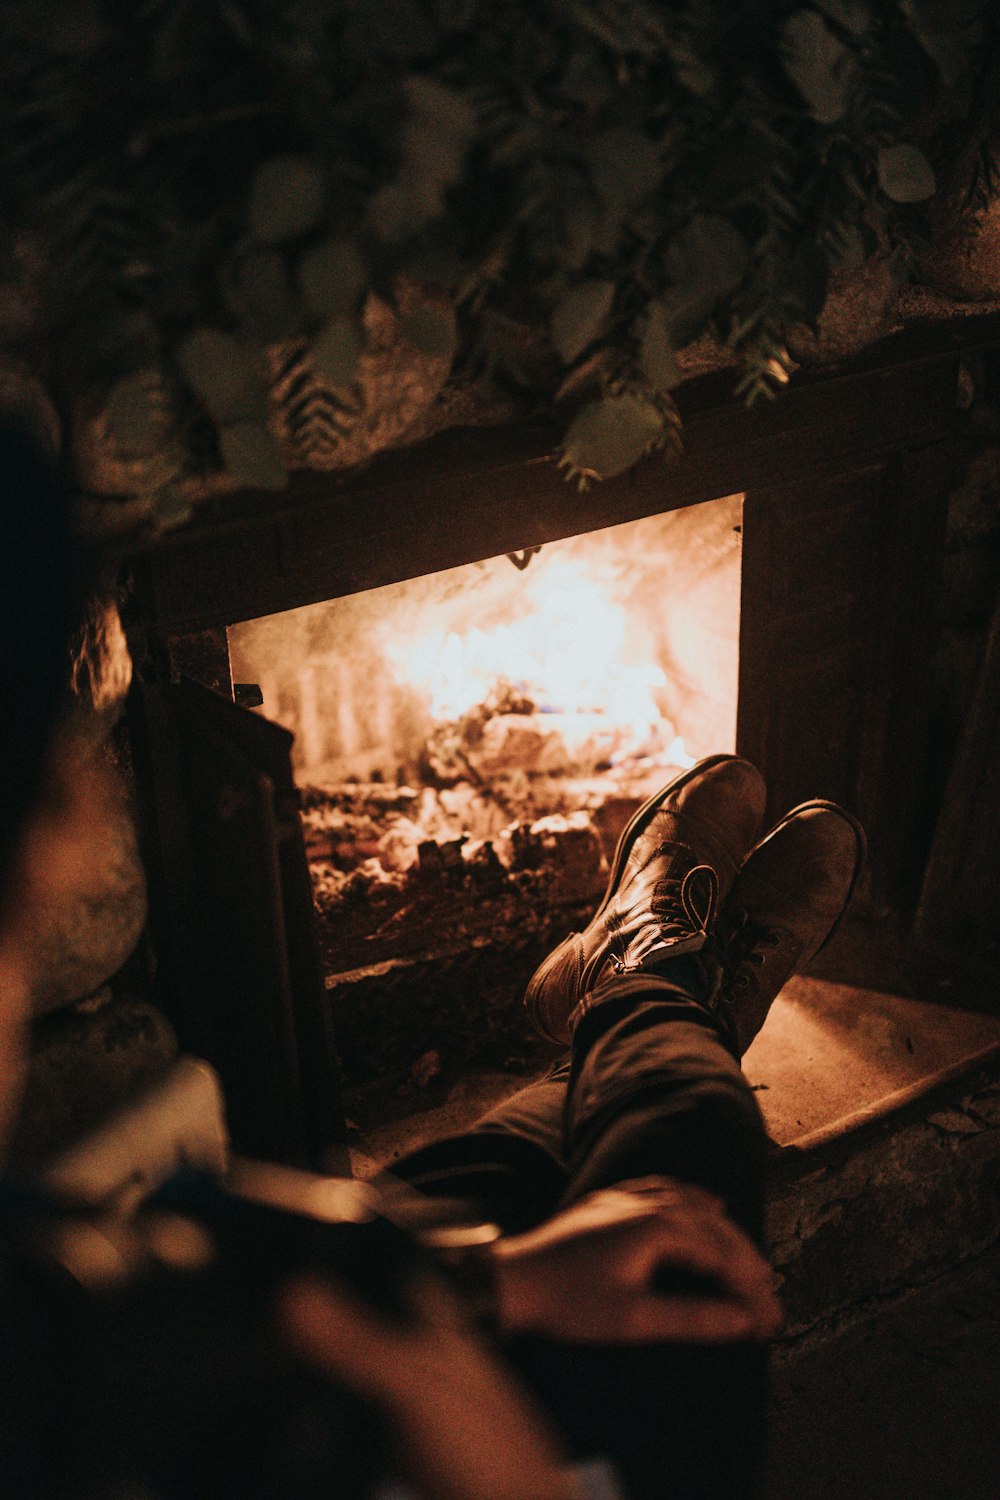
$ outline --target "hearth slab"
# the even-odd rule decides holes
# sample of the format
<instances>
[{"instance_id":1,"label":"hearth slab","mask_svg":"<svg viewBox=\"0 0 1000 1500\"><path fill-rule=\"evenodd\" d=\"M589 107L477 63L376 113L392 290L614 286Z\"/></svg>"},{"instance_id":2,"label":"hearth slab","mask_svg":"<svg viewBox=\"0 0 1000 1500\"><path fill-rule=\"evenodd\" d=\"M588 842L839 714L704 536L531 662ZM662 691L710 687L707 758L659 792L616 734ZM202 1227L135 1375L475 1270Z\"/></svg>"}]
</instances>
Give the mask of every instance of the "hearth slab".
<instances>
[{"instance_id":1,"label":"hearth slab","mask_svg":"<svg viewBox=\"0 0 1000 1500\"><path fill-rule=\"evenodd\" d=\"M950 1002L947 1006L797 975L782 991L763 1030L744 1058L744 1070L755 1089L770 1136L780 1146L810 1146L819 1135L833 1134L866 1116L890 1108L897 1093L932 1086L939 1075L960 1068L995 1048L1000 1054L1000 1016L965 1012Z\"/></svg>"}]
</instances>

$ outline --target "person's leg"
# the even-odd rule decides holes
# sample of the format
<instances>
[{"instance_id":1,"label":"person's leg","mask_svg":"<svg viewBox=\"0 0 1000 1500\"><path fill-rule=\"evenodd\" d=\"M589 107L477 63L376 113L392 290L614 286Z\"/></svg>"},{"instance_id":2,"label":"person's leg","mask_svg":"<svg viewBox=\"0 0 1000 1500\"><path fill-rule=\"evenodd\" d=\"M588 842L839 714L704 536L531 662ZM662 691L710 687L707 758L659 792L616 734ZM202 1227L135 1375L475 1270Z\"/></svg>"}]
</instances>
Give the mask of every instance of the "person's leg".
<instances>
[{"instance_id":1,"label":"person's leg","mask_svg":"<svg viewBox=\"0 0 1000 1500\"><path fill-rule=\"evenodd\" d=\"M766 1138L756 1101L729 1043L695 981L680 990L664 965L658 973L607 980L587 998L587 1007L575 1028L564 1122L564 1156L567 1166L566 1204L594 1190L652 1173L700 1185L723 1200L731 1217L759 1241L762 1225L762 1183Z\"/></svg>"},{"instance_id":2,"label":"person's leg","mask_svg":"<svg viewBox=\"0 0 1000 1500\"><path fill-rule=\"evenodd\" d=\"M783 983L829 936L850 900L863 861L864 837L854 818L828 803L810 803L790 814L745 859L719 923L712 904L695 900L708 840L700 840L698 822L735 826L709 782L737 769L715 761L708 774L693 778L680 789L696 796L661 799L617 866L618 885L586 933L563 944L535 977L535 1007L552 1035L563 1029L572 1037L572 1068L568 1082L564 1147L568 1176L564 1203L632 1178L656 1173L698 1184L720 1196L733 1219L760 1241L766 1140L756 1103L737 1063ZM522 1366L560 1427L583 1449L611 1453L636 1500L670 1495L673 1500L747 1500L756 1493L764 1426L767 1354L756 1345L576 1349L538 1342L522 1350Z\"/></svg>"},{"instance_id":3,"label":"person's leg","mask_svg":"<svg viewBox=\"0 0 1000 1500\"><path fill-rule=\"evenodd\" d=\"M696 1183L723 1199L732 1218L760 1241L766 1140L756 1101L712 1012L694 993L694 978L683 958L677 962L687 989L678 988L665 964L659 972L608 980L588 997L574 1028L564 1121L567 1179L561 1202L563 1207L592 1191L654 1174ZM579 1452L609 1454L635 1500L668 1495L675 1500L742 1500L755 1494L766 1392L766 1353L755 1344L581 1347L531 1339L515 1351L522 1372Z\"/></svg>"},{"instance_id":4,"label":"person's leg","mask_svg":"<svg viewBox=\"0 0 1000 1500\"><path fill-rule=\"evenodd\" d=\"M497 1223L505 1233L519 1233L543 1221L554 1212L566 1189L567 1176L563 1153L564 1117L570 1062L568 1056L543 1078L513 1094L477 1122L469 1131L434 1142L394 1163L392 1173L430 1198L449 1200L449 1206L471 1220L479 1218Z\"/></svg>"}]
</instances>

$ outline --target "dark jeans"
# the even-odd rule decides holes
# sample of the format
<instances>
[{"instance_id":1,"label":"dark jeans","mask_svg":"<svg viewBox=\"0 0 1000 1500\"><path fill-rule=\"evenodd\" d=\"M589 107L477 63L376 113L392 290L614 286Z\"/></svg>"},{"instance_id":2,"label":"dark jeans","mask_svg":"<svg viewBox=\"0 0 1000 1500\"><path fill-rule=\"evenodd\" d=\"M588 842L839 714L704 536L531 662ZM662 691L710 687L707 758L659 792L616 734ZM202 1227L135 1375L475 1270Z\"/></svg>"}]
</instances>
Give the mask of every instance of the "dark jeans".
<instances>
[{"instance_id":1,"label":"dark jeans","mask_svg":"<svg viewBox=\"0 0 1000 1500\"><path fill-rule=\"evenodd\" d=\"M702 1185L722 1198L734 1220L760 1242L765 1137L755 1099L709 1010L662 978L644 973L608 981L591 995L575 1031L570 1056L545 1079L517 1093L465 1134L434 1143L397 1163L393 1171L428 1194L462 1199L510 1233L530 1227L595 1189L654 1173ZM507 1352L579 1456L609 1455L635 1500L745 1500L754 1495L762 1431L766 1357L757 1345L570 1346L536 1338L515 1340Z\"/></svg>"}]
</instances>

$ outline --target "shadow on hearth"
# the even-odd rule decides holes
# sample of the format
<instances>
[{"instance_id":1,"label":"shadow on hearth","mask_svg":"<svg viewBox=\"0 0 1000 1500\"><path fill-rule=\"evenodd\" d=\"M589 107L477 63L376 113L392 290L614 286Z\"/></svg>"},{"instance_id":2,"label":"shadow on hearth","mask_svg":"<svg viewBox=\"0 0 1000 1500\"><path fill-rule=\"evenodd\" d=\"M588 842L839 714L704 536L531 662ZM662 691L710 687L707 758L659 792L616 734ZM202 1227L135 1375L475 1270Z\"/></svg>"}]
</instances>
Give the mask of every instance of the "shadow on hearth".
<instances>
[{"instance_id":1,"label":"shadow on hearth","mask_svg":"<svg viewBox=\"0 0 1000 1500\"><path fill-rule=\"evenodd\" d=\"M779 1362L774 1381L771 1451L765 1500L995 1500L1000 1491L1000 1441L996 1421L1000 1397L1000 1366L996 1357L1000 1329L1000 1248L995 1246L986 1256L957 1270L946 1279L817 1348Z\"/></svg>"}]
</instances>

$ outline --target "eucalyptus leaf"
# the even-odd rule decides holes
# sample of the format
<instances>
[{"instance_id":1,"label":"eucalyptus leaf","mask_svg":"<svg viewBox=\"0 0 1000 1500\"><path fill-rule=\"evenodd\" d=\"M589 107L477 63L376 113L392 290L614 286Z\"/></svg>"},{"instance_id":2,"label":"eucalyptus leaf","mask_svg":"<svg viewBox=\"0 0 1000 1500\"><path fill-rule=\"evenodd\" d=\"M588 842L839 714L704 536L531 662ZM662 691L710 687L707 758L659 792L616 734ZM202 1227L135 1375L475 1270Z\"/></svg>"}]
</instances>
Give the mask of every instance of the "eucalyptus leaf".
<instances>
[{"instance_id":1,"label":"eucalyptus leaf","mask_svg":"<svg viewBox=\"0 0 1000 1500\"><path fill-rule=\"evenodd\" d=\"M304 253L299 263L298 271L299 283L310 311L322 318L354 311L367 282L368 275L366 266L357 248L346 240L327 240Z\"/></svg>"},{"instance_id":2,"label":"eucalyptus leaf","mask_svg":"<svg viewBox=\"0 0 1000 1500\"><path fill-rule=\"evenodd\" d=\"M176 485L166 485L156 491L153 498L157 525L163 530L170 530L188 521L193 513L193 506L190 498Z\"/></svg>"},{"instance_id":3,"label":"eucalyptus leaf","mask_svg":"<svg viewBox=\"0 0 1000 1500\"><path fill-rule=\"evenodd\" d=\"M821 124L829 125L837 122L846 110L855 71L853 60L843 43L835 37L821 16L811 10L800 10L788 18L782 30L782 60L787 73L809 106L813 118Z\"/></svg>"},{"instance_id":4,"label":"eucalyptus leaf","mask_svg":"<svg viewBox=\"0 0 1000 1500\"><path fill-rule=\"evenodd\" d=\"M302 309L298 299L292 295L285 259L278 251L257 249L239 255L225 280L225 289L228 305L249 334L265 343L289 337L299 332L302 321Z\"/></svg>"},{"instance_id":5,"label":"eucalyptus leaf","mask_svg":"<svg viewBox=\"0 0 1000 1500\"><path fill-rule=\"evenodd\" d=\"M283 465L277 441L268 429L255 423L241 422L223 427L219 434L220 453L227 470L242 487L263 490L276 491L286 488L289 476Z\"/></svg>"},{"instance_id":6,"label":"eucalyptus leaf","mask_svg":"<svg viewBox=\"0 0 1000 1500\"><path fill-rule=\"evenodd\" d=\"M312 359L329 382L336 387L347 387L354 380L363 348L363 337L356 321L341 314L330 320L309 346Z\"/></svg>"},{"instance_id":7,"label":"eucalyptus leaf","mask_svg":"<svg viewBox=\"0 0 1000 1500\"><path fill-rule=\"evenodd\" d=\"M193 389L201 398L216 422L222 424L262 418L266 407L266 393L255 358L246 345L232 335L215 328L203 327L194 330L178 345L177 356L182 372Z\"/></svg>"},{"instance_id":8,"label":"eucalyptus leaf","mask_svg":"<svg viewBox=\"0 0 1000 1500\"><path fill-rule=\"evenodd\" d=\"M429 76L414 74L404 82L403 92L412 112L433 123L435 132L465 142L473 136L477 122L476 110L466 98Z\"/></svg>"},{"instance_id":9,"label":"eucalyptus leaf","mask_svg":"<svg viewBox=\"0 0 1000 1500\"><path fill-rule=\"evenodd\" d=\"M678 348L701 332L705 321L722 298L741 282L750 264L750 248L743 236L731 221L719 215L695 215L673 240L665 254L665 270L672 285L663 300L671 336Z\"/></svg>"},{"instance_id":10,"label":"eucalyptus leaf","mask_svg":"<svg viewBox=\"0 0 1000 1500\"><path fill-rule=\"evenodd\" d=\"M320 220L324 212L326 193L324 179L316 166L304 156L283 155L270 158L259 168L252 186L249 209L249 230L252 237L262 244L277 243L297 236L314 227Z\"/></svg>"},{"instance_id":11,"label":"eucalyptus leaf","mask_svg":"<svg viewBox=\"0 0 1000 1500\"><path fill-rule=\"evenodd\" d=\"M936 190L936 181L931 163L919 148L910 144L903 143L880 149L877 159L877 167L879 184L886 196L898 203L913 203L923 201L931 197Z\"/></svg>"},{"instance_id":12,"label":"eucalyptus leaf","mask_svg":"<svg viewBox=\"0 0 1000 1500\"><path fill-rule=\"evenodd\" d=\"M620 211L656 191L662 181L663 169L658 145L641 129L616 127L596 135L587 145L587 157L594 186L607 204Z\"/></svg>"},{"instance_id":13,"label":"eucalyptus leaf","mask_svg":"<svg viewBox=\"0 0 1000 1500\"><path fill-rule=\"evenodd\" d=\"M873 7L869 0L814 0L817 9L855 35L862 35L870 26L874 18Z\"/></svg>"},{"instance_id":14,"label":"eucalyptus leaf","mask_svg":"<svg viewBox=\"0 0 1000 1500\"><path fill-rule=\"evenodd\" d=\"M940 33L969 25L990 8L993 0L901 0L900 8L910 21L916 32L930 31Z\"/></svg>"},{"instance_id":15,"label":"eucalyptus leaf","mask_svg":"<svg viewBox=\"0 0 1000 1500\"><path fill-rule=\"evenodd\" d=\"M642 372L653 390L668 391L681 380L681 371L670 339L667 312L661 301L651 305L640 344L639 356Z\"/></svg>"},{"instance_id":16,"label":"eucalyptus leaf","mask_svg":"<svg viewBox=\"0 0 1000 1500\"><path fill-rule=\"evenodd\" d=\"M950 88L958 84L968 71L969 58L968 49L962 46L956 36L950 31L937 31L930 29L923 29L917 32L918 42L935 65L945 84Z\"/></svg>"},{"instance_id":17,"label":"eucalyptus leaf","mask_svg":"<svg viewBox=\"0 0 1000 1500\"><path fill-rule=\"evenodd\" d=\"M8 5L4 23L12 32L28 41L68 56L89 52L97 48L104 38L104 25L97 0L76 0L71 4L63 4L56 0L32 0L29 4Z\"/></svg>"},{"instance_id":18,"label":"eucalyptus leaf","mask_svg":"<svg viewBox=\"0 0 1000 1500\"><path fill-rule=\"evenodd\" d=\"M613 302L615 291L614 283L606 280L593 279L572 286L552 312L550 323L553 345L565 363L571 363L602 331Z\"/></svg>"},{"instance_id":19,"label":"eucalyptus leaf","mask_svg":"<svg viewBox=\"0 0 1000 1500\"><path fill-rule=\"evenodd\" d=\"M672 39L668 44L671 59L677 77L682 86L697 96L703 97L710 92L715 81L715 76L712 70L707 64L691 47L676 39Z\"/></svg>"},{"instance_id":20,"label":"eucalyptus leaf","mask_svg":"<svg viewBox=\"0 0 1000 1500\"><path fill-rule=\"evenodd\" d=\"M657 405L638 394L628 392L615 395L609 394L583 407L576 415L568 428L564 442L562 461L571 471L589 478L608 478L625 471L662 439L666 428L664 415Z\"/></svg>"},{"instance_id":21,"label":"eucalyptus leaf","mask_svg":"<svg viewBox=\"0 0 1000 1500\"><path fill-rule=\"evenodd\" d=\"M437 308L428 306L415 308L401 320L400 336L421 353L430 358L452 358L456 344L456 331L454 317Z\"/></svg>"},{"instance_id":22,"label":"eucalyptus leaf","mask_svg":"<svg viewBox=\"0 0 1000 1500\"><path fill-rule=\"evenodd\" d=\"M140 451L149 449L162 434L162 424L152 406L148 386L148 376L136 375L117 382L109 394L106 405L109 424L114 435L126 450Z\"/></svg>"}]
</instances>

